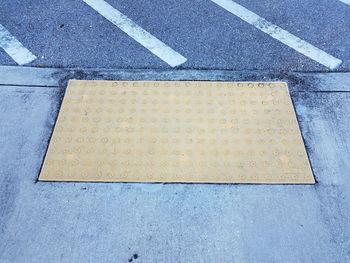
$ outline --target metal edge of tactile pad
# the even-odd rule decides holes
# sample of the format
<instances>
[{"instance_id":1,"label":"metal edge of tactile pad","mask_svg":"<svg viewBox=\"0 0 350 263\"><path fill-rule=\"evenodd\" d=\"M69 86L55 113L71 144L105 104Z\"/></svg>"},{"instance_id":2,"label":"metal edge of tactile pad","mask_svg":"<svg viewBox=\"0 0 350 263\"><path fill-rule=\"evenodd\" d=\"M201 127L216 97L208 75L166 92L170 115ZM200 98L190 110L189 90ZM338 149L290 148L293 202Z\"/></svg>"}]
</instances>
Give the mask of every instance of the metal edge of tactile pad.
<instances>
[{"instance_id":1,"label":"metal edge of tactile pad","mask_svg":"<svg viewBox=\"0 0 350 263\"><path fill-rule=\"evenodd\" d=\"M172 175L177 175L170 178L166 176L160 176L159 170L164 171L159 165L155 167L153 163L153 168L149 165L145 164L141 165L140 164L141 168L136 169L132 172L134 176L125 175L121 176L122 173L116 174L110 170L102 171L95 168L90 168L95 170L91 171L87 171L83 169L73 170L67 171L71 176L61 176L57 177L57 173L65 173L60 169L56 169L56 177L48 176L50 173L45 168L51 160L47 161L49 158L51 150L52 140L50 143L47 155L46 155L42 170L40 175L39 180L48 181L91 181L98 182L96 181L107 182L171 182L194 183L236 183L273 184L311 184L315 183L314 178L311 171L311 168L303 142L298 124L290 96L289 97L288 88L286 83L280 82L269 82L275 85L280 85L284 89L286 97L290 102L286 102L289 108L289 112L295 116L289 121L294 123L294 127L296 134L304 152L303 154L305 168L306 168L304 172L308 174L303 180L286 180L280 177L278 180L266 179L268 176L263 180L259 179L254 175L249 179L245 179L248 173L257 172L261 172L252 167L245 171L245 176L238 178L233 179L227 175L229 173L233 174L232 169L226 169L222 170L224 165L229 164L234 159L240 158L237 154L235 158L227 159L226 157L227 162L222 164L218 163L212 165L206 166L214 171L210 173L218 173L213 180L212 176L205 176L201 178L196 178L196 180L181 177L178 173L188 174L192 174L199 170L201 175L203 172L199 166L195 169L191 168L183 170L182 163L176 162L175 168L170 168L164 169L168 171L172 169L173 173ZM108 94L109 99L114 97L112 96L116 96L115 99L120 98L117 96L123 96L117 92L119 88L124 92L131 92L132 96L126 99L135 99L135 97L139 91L148 91L157 92L157 94L153 94L159 96L159 91L167 85L173 89L169 90L166 87L164 91L172 93L174 90L181 93L180 91L184 91L185 86L190 90L191 85L198 86L202 87L201 92L205 87L208 89L207 85L212 86L211 95L217 91L220 86L224 87L229 85L237 87L235 90L230 91L237 91L238 88L242 89L243 93L255 86L264 87L264 84L270 84L261 82L257 83L249 82L215 82L181 81L182 82L176 81L163 81L159 82L155 81L149 81L145 82L137 81L73 81L75 80L69 82L69 86L67 89L62 105L52 137L55 142L55 134L62 121L62 115L64 115L67 107L72 105L68 105L68 100L70 99L66 97L75 93L71 91L73 86L81 86L80 92L77 90L77 96L82 95L81 100L84 96L95 95L96 97L96 90L99 85L105 85L104 89L104 93L110 92L114 92L114 94ZM57 163L58 166L65 166L65 169L71 169L68 165L72 165L71 161L77 161L81 163L82 159L76 160L73 153L73 149L69 149L68 146L63 148L67 149L66 150L66 159L61 158L60 163ZM125 171L130 171L130 159L127 159L124 164L120 163L114 163L113 168L118 167L124 166ZM72 174L82 173L83 170L87 174L96 173L95 176L85 176L85 178L80 177L72 176ZM113 119L117 114L118 106L114 103L108 106L117 107L109 112L114 116ZM151 178L143 177L139 178L138 176L145 173L147 170L148 175L152 174ZM130 148L130 144L126 144L120 148L126 149ZM282 162L288 162L288 156L283 156ZM150 85L157 86L157 89L148 90ZM209 163L210 163L213 156L204 160ZM132 146L136 149L140 149L140 144ZM215 146L213 152L219 150L219 146ZM141 150L141 155L132 157L137 158L140 156L145 157L145 152L143 156ZM159 154L158 158L162 159L164 156L164 154ZM146 88L142 89L142 83L146 84ZM138 99L145 98L140 93ZM226 178L219 175L218 174L224 174L226 173ZM128 109L128 105L124 104L124 108ZM185 118L187 114L183 114L181 118ZM217 134L213 137L218 138L220 134ZM122 155L117 154L118 158L122 158ZM137 92L133 86L138 86ZM96 163L102 163L105 161L101 160ZM93 92L94 94L87 94L87 92ZM148 137L152 139L152 135L149 134ZM214 147L211 145L206 145L206 147ZM168 157L170 158L166 161L171 161L172 157ZM202 96L202 100L208 98ZM113 90L113 85L117 85L114 89ZM200 163L197 159L197 167L199 163ZM78 109L77 112L83 112ZM153 176L158 173L159 176ZM100 176L95 177L98 173ZM126 90L122 90L124 86ZM147 148L147 144L143 146ZM176 107L176 104L171 105ZM230 105L227 105L229 110ZM150 115L149 118L155 115ZM132 83L131 87L128 86ZM121 87L118 86L121 83ZM89 112L90 115L93 112ZM161 125L158 122L157 125ZM95 156L95 162L97 157ZM104 174L109 176L103 176ZM166 106L169 107L168 103ZM135 161L133 164L136 165ZM241 85L243 87L238 87ZM183 93L182 95L186 97ZM269 99L274 100L269 97ZM104 98L101 97L100 100ZM216 167L214 170L212 168ZM140 113L143 114L143 111ZM137 125L134 127L137 128ZM103 94L99 94L103 96ZM181 152L181 148L179 151ZM83 92L84 94L80 93ZM219 117L220 115L216 116ZM114 124L118 125L117 123Z\"/></svg>"}]
</instances>

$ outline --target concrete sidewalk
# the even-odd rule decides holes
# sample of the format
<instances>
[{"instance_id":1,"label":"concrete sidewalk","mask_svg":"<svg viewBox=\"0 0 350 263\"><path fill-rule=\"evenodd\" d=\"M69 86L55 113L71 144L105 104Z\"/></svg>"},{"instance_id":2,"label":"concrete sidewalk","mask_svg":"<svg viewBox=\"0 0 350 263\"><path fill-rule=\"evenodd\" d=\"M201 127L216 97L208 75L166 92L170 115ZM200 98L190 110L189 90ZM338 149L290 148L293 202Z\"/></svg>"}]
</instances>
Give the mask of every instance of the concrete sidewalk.
<instances>
[{"instance_id":1,"label":"concrete sidewalk","mask_svg":"<svg viewBox=\"0 0 350 263\"><path fill-rule=\"evenodd\" d=\"M288 73L219 71L93 70L46 69L2 66L0 73L0 262L315 262L350 262L350 73ZM152 80L240 80L259 81L282 80L288 83L316 180L317 185L243 185L87 183L57 183L37 182L37 178L67 82L71 78L79 79Z\"/></svg>"}]
</instances>

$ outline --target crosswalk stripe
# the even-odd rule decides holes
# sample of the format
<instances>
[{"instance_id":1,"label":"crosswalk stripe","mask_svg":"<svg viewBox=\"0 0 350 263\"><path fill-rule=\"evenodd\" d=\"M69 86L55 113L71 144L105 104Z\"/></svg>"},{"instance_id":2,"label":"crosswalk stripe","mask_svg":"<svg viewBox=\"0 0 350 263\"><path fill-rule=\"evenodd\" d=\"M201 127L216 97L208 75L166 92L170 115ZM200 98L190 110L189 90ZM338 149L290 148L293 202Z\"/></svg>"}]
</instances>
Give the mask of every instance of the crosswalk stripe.
<instances>
[{"instance_id":1,"label":"crosswalk stripe","mask_svg":"<svg viewBox=\"0 0 350 263\"><path fill-rule=\"evenodd\" d=\"M2 48L17 64L22 65L29 63L36 59L36 56L34 55L19 42L5 27L0 24L0 48Z\"/></svg>"},{"instance_id":2,"label":"crosswalk stripe","mask_svg":"<svg viewBox=\"0 0 350 263\"><path fill-rule=\"evenodd\" d=\"M261 17L253 12L231 0L210 0L225 9L229 12L236 16L277 40L302 54L319 63L331 69L335 69L342 64L341 60L331 55L307 42L294 35Z\"/></svg>"},{"instance_id":3,"label":"crosswalk stripe","mask_svg":"<svg viewBox=\"0 0 350 263\"><path fill-rule=\"evenodd\" d=\"M184 63L187 59L154 36L142 28L118 10L110 5L106 2L102 0L82 0L87 4L104 17L140 44L146 48L152 53L158 57L171 66L174 67Z\"/></svg>"}]
</instances>

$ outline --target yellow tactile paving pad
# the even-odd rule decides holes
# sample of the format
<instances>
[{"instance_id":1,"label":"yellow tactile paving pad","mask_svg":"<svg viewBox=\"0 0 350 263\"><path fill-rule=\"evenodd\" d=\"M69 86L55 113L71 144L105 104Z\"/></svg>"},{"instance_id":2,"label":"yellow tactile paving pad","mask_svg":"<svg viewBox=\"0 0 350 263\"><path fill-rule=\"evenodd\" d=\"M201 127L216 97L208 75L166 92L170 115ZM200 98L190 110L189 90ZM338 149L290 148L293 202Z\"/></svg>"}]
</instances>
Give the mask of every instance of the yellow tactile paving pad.
<instances>
[{"instance_id":1,"label":"yellow tactile paving pad","mask_svg":"<svg viewBox=\"0 0 350 263\"><path fill-rule=\"evenodd\" d=\"M314 184L314 180L286 83L278 82L269 83L191 82L156 82L80 81L73 80L69 82L40 175L40 180L57 181L164 182L239 183L273 183Z\"/></svg>"}]
</instances>

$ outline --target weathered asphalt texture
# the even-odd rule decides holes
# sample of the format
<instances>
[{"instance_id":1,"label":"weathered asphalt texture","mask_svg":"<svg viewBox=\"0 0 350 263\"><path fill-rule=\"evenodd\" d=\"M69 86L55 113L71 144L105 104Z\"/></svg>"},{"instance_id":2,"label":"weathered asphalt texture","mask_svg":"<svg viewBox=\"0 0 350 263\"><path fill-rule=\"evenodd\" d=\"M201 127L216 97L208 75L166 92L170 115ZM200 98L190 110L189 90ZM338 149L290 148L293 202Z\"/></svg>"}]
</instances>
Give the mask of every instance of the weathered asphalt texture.
<instances>
[{"instance_id":1,"label":"weathered asphalt texture","mask_svg":"<svg viewBox=\"0 0 350 263\"><path fill-rule=\"evenodd\" d=\"M0 67L0 163L0 262L214 262L350 262L350 182L349 178L350 172L350 73L300 74L293 73L277 75L267 73L215 71L140 71L37 69L21 67ZM314 173L318 183L314 185L251 185L162 184L92 183L59 183L37 182L38 175L64 91L66 82L68 78L87 79L175 79L262 80L281 80L288 81L295 107Z\"/></svg>"},{"instance_id":2,"label":"weathered asphalt texture","mask_svg":"<svg viewBox=\"0 0 350 263\"><path fill-rule=\"evenodd\" d=\"M136 0L132 1L122 0L106 0L113 6L118 9L142 27L187 58L188 62L178 67L186 69L209 69L299 71L328 71L328 69L275 40L208 0ZM82 0L62 0L58 1L42 0L1 0L0 22L32 52L39 58L28 65L30 66L53 67L140 69L162 69L170 67L133 40L87 5ZM261 16L321 49L344 61L337 71L350 71L350 7L337 0L280 1L238 0L237 2ZM13 61L0 49L0 65L16 65Z\"/></svg>"}]
</instances>

